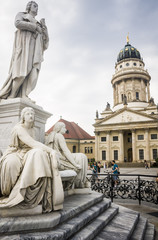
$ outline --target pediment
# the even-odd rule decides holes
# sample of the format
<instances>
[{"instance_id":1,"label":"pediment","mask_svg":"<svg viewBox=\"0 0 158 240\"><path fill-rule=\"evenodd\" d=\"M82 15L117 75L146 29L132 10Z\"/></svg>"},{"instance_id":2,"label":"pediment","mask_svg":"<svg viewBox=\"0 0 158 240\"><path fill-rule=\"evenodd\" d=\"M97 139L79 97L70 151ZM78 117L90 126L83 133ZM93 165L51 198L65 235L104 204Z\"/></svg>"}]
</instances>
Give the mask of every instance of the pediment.
<instances>
[{"instance_id":1,"label":"pediment","mask_svg":"<svg viewBox=\"0 0 158 240\"><path fill-rule=\"evenodd\" d=\"M118 145L114 145L110 148L113 149L119 149L119 146Z\"/></svg>"},{"instance_id":2,"label":"pediment","mask_svg":"<svg viewBox=\"0 0 158 240\"><path fill-rule=\"evenodd\" d=\"M136 147L138 148L145 148L145 146L141 144Z\"/></svg>"},{"instance_id":3,"label":"pediment","mask_svg":"<svg viewBox=\"0 0 158 240\"><path fill-rule=\"evenodd\" d=\"M158 146L158 144L151 144L150 147L155 148L157 148Z\"/></svg>"},{"instance_id":4,"label":"pediment","mask_svg":"<svg viewBox=\"0 0 158 240\"><path fill-rule=\"evenodd\" d=\"M99 149L105 149L106 151L107 147L104 145L99 147L101 148Z\"/></svg>"},{"instance_id":5,"label":"pediment","mask_svg":"<svg viewBox=\"0 0 158 240\"><path fill-rule=\"evenodd\" d=\"M139 113L138 113L135 111L128 110L124 110L124 111L116 113L112 115L106 119L106 118L99 123L97 124L102 125L114 124L125 123L140 122L144 122L153 121L155 120L151 117L145 114Z\"/></svg>"}]
</instances>

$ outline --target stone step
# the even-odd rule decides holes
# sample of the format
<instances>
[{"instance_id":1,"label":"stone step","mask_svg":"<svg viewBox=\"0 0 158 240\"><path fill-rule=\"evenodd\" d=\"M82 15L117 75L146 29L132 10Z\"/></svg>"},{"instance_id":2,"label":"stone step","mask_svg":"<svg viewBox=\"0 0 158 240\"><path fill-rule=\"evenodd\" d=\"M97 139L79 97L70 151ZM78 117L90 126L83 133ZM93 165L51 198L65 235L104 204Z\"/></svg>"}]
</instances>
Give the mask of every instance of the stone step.
<instances>
[{"instance_id":1,"label":"stone step","mask_svg":"<svg viewBox=\"0 0 158 240\"><path fill-rule=\"evenodd\" d=\"M100 233L96 238L95 236L95 240L115 240L113 239L120 240L126 240L130 239L137 224L139 219L139 213L129 209L119 206L119 212L112 220Z\"/></svg>"},{"instance_id":2,"label":"stone step","mask_svg":"<svg viewBox=\"0 0 158 240\"><path fill-rule=\"evenodd\" d=\"M39 230L42 231L42 230L51 229L56 226L84 211L103 200L103 195L99 193L95 192L93 192L90 194L76 195L68 196L65 198L63 210L50 213L46 214L32 216L16 217L0 218L0 236L6 234L8 235L14 233L22 232L26 232L30 231L35 232ZM107 208L109 206L110 206L111 203L109 199L106 199Z\"/></svg>"},{"instance_id":3,"label":"stone step","mask_svg":"<svg viewBox=\"0 0 158 240\"><path fill-rule=\"evenodd\" d=\"M56 239L63 240L70 239L70 237L82 228L95 219L101 214L109 210L109 202L106 201L108 200L103 200L83 212L61 224L51 230L44 231L40 232L41 231L23 233L23 234L20 233L15 235L7 236L8 237L7 239L9 240L14 239L18 240L31 239L36 239L40 240L47 239ZM109 212L108 212L106 221L108 222L118 211L118 206L114 208ZM97 231L98 226L95 226L95 227ZM6 239L4 238L0 238L1 239ZM102 225L101 228L103 227Z\"/></svg>"},{"instance_id":4,"label":"stone step","mask_svg":"<svg viewBox=\"0 0 158 240\"><path fill-rule=\"evenodd\" d=\"M155 238L155 226L153 224L147 223L147 227L145 233L144 239L142 240L154 240Z\"/></svg>"},{"instance_id":5,"label":"stone step","mask_svg":"<svg viewBox=\"0 0 158 240\"><path fill-rule=\"evenodd\" d=\"M76 240L78 239L87 240L96 239L96 237L109 222L117 215L119 208L118 206L111 206L110 208L106 210L106 211L96 218L82 229L82 230L77 233L70 238L68 239L72 240Z\"/></svg>"},{"instance_id":6,"label":"stone step","mask_svg":"<svg viewBox=\"0 0 158 240\"><path fill-rule=\"evenodd\" d=\"M145 235L145 233L147 226L147 219L142 217L139 217L139 220L137 225L130 240L143 240Z\"/></svg>"},{"instance_id":7,"label":"stone step","mask_svg":"<svg viewBox=\"0 0 158 240\"><path fill-rule=\"evenodd\" d=\"M108 199L103 198L103 194L93 192L90 194L83 194L67 196L65 199L63 210L45 214L32 216L18 217L0 218L0 240L48 240L52 239L65 240L92 240L90 239L99 240L148 240L154 240L155 229L153 225L148 223L146 219L141 217L139 213L124 207L114 204Z\"/></svg>"}]
</instances>

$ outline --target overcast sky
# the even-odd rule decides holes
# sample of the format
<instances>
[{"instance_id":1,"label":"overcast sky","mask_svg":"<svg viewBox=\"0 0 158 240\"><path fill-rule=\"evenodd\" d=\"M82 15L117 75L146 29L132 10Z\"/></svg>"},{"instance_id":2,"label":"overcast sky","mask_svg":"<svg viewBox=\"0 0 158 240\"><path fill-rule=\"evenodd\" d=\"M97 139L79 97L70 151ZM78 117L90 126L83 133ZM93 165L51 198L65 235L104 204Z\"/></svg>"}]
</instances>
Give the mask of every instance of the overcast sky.
<instances>
[{"instance_id":1,"label":"overcast sky","mask_svg":"<svg viewBox=\"0 0 158 240\"><path fill-rule=\"evenodd\" d=\"M139 50L151 77L151 95L157 104L158 100L158 36L158 0L38 0L39 10L36 19L45 18L49 33L50 40L49 47L44 55L44 59L37 84L35 90L30 94L30 98L36 101L36 104L42 106L44 110L54 114L47 122L46 131L61 117L66 120L75 122L90 134L94 136L94 129L92 125L94 122L96 111L102 112L105 108L108 101L113 107L113 93L111 83L111 78L114 73L117 56L120 50L126 43L126 37L129 31L130 44ZM0 7L0 28L1 32L0 45L0 54L1 58L0 65L0 89L7 77L12 51L15 30L14 21L15 15L19 12L25 11L27 0L2 0Z\"/></svg>"}]
</instances>

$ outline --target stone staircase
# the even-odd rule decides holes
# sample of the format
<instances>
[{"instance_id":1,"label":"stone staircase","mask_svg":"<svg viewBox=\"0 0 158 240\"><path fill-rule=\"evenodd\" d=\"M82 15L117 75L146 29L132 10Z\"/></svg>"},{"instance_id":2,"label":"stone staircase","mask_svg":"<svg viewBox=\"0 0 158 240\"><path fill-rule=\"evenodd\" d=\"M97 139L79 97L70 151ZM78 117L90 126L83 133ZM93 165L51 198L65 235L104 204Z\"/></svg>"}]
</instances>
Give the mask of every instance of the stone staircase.
<instances>
[{"instance_id":1,"label":"stone staircase","mask_svg":"<svg viewBox=\"0 0 158 240\"><path fill-rule=\"evenodd\" d=\"M98 240L129 240L154 240L155 229L153 225L148 223L147 219L142 218L139 213L112 203L109 199L104 199L102 194L93 191L91 194L80 194L68 196L65 199L63 211L58 211L47 214L21 217L10 217L0 218L0 239L7 240L49 240L53 239L66 240L66 239L73 240L93 239Z\"/></svg>"}]
</instances>

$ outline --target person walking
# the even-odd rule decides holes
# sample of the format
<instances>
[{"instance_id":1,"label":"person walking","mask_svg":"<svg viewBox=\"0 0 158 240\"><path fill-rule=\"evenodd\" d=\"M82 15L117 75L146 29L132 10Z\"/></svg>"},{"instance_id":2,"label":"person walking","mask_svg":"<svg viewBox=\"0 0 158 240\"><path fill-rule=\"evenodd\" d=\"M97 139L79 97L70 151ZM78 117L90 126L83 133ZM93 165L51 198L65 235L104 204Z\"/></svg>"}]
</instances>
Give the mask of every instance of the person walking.
<instances>
[{"instance_id":1,"label":"person walking","mask_svg":"<svg viewBox=\"0 0 158 240\"><path fill-rule=\"evenodd\" d=\"M144 160L144 164L146 169L150 169L149 168L148 164L146 160Z\"/></svg>"},{"instance_id":2,"label":"person walking","mask_svg":"<svg viewBox=\"0 0 158 240\"><path fill-rule=\"evenodd\" d=\"M97 165L98 174L99 172L100 174L100 170L102 166L100 160Z\"/></svg>"},{"instance_id":3,"label":"person walking","mask_svg":"<svg viewBox=\"0 0 158 240\"><path fill-rule=\"evenodd\" d=\"M94 164L92 166L92 170L93 176L94 178L98 178L98 174L97 176L98 170L97 163L95 161Z\"/></svg>"},{"instance_id":4,"label":"person walking","mask_svg":"<svg viewBox=\"0 0 158 240\"><path fill-rule=\"evenodd\" d=\"M112 175L114 183L114 187L118 186L117 185L118 176L119 172L119 168L117 164L116 165L115 160L114 160L110 163L112 163L112 169L113 177Z\"/></svg>"}]
</instances>

